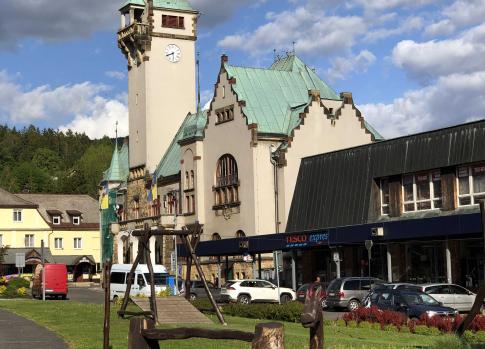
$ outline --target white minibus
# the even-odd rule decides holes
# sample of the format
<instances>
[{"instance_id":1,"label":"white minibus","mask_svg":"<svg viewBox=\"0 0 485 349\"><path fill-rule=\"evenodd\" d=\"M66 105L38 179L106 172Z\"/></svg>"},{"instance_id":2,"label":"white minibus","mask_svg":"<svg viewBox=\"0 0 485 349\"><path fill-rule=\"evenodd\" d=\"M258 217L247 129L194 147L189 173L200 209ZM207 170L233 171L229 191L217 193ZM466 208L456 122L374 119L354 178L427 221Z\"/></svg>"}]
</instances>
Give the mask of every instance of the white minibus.
<instances>
[{"instance_id":1,"label":"white minibus","mask_svg":"<svg viewBox=\"0 0 485 349\"><path fill-rule=\"evenodd\" d=\"M115 300L118 298L123 298L127 287L127 276L132 267L132 264L114 264L111 269L110 284L110 299ZM151 294L149 279L150 279L147 264L140 264L136 267L133 283L130 292L130 296L142 295L148 298ZM157 293L166 289L169 275L166 268L162 265L153 265L154 273L155 292Z\"/></svg>"}]
</instances>

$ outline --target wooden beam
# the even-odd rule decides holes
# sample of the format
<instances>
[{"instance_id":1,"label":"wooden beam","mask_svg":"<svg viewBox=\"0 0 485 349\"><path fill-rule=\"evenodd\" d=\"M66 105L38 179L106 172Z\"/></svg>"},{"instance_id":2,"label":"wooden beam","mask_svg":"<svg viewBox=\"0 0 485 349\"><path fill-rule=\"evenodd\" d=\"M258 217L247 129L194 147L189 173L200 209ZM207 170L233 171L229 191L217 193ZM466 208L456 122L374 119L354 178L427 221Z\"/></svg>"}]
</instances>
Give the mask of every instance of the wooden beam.
<instances>
[{"instance_id":1,"label":"wooden beam","mask_svg":"<svg viewBox=\"0 0 485 349\"><path fill-rule=\"evenodd\" d=\"M197 338L233 340L238 340L248 342L252 342L254 337L254 333L232 330L214 330L199 328L176 328L172 329L155 329L143 330L142 333L143 337L152 340L172 340L193 338Z\"/></svg>"}]
</instances>

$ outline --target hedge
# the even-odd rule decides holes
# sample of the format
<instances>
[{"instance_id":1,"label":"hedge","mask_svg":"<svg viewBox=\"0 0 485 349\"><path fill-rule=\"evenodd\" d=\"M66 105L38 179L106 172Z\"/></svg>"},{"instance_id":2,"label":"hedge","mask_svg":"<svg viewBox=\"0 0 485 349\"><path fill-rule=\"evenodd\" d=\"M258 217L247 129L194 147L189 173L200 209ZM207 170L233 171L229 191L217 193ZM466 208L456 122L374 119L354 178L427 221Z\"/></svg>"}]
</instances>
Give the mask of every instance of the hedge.
<instances>
[{"instance_id":1,"label":"hedge","mask_svg":"<svg viewBox=\"0 0 485 349\"><path fill-rule=\"evenodd\" d=\"M218 305L222 313L226 315L248 318L259 319L272 320L290 322L299 322L301 314L303 311L303 304L298 302L290 302L281 305L277 304L255 303L247 304L231 303L222 305ZM212 313L213 311L212 306L208 300L196 300L191 303L202 312Z\"/></svg>"}]
</instances>

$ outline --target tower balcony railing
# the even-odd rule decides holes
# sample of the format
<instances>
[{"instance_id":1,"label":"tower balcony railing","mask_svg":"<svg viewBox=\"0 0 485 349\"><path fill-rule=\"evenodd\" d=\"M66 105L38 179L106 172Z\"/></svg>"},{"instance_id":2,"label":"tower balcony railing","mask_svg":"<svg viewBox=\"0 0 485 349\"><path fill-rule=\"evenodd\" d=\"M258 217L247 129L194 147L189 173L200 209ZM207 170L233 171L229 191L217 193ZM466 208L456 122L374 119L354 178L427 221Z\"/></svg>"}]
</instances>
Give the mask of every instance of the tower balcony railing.
<instances>
[{"instance_id":1,"label":"tower balcony railing","mask_svg":"<svg viewBox=\"0 0 485 349\"><path fill-rule=\"evenodd\" d=\"M130 37L134 37L136 38L148 36L149 32L149 26L148 24L140 23L134 23L118 31L118 41L124 40L125 38Z\"/></svg>"}]
</instances>

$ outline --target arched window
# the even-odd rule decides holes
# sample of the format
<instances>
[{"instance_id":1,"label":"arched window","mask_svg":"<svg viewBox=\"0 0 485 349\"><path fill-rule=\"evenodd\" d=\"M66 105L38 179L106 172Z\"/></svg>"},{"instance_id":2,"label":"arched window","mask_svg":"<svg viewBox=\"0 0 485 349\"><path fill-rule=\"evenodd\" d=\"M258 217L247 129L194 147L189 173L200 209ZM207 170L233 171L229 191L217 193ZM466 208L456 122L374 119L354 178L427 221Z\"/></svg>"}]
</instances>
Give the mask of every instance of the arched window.
<instances>
[{"instance_id":1,"label":"arched window","mask_svg":"<svg viewBox=\"0 0 485 349\"><path fill-rule=\"evenodd\" d=\"M190 189L193 189L195 184L194 185L195 179L194 171L192 169L190 172Z\"/></svg>"},{"instance_id":2,"label":"arched window","mask_svg":"<svg viewBox=\"0 0 485 349\"><path fill-rule=\"evenodd\" d=\"M189 174L187 170L185 173L185 189L190 189Z\"/></svg>"},{"instance_id":3,"label":"arched window","mask_svg":"<svg viewBox=\"0 0 485 349\"><path fill-rule=\"evenodd\" d=\"M236 237L238 238L242 238L247 236L245 234L244 231L240 230L239 230L236 232Z\"/></svg>"},{"instance_id":4,"label":"arched window","mask_svg":"<svg viewBox=\"0 0 485 349\"><path fill-rule=\"evenodd\" d=\"M238 168L237 163L233 156L229 154L225 154L218 160L217 164L214 189L215 193L215 201L216 209L220 208L219 206L225 206L229 204L236 207L239 203L239 187Z\"/></svg>"}]
</instances>

